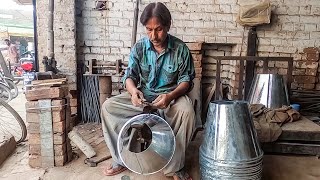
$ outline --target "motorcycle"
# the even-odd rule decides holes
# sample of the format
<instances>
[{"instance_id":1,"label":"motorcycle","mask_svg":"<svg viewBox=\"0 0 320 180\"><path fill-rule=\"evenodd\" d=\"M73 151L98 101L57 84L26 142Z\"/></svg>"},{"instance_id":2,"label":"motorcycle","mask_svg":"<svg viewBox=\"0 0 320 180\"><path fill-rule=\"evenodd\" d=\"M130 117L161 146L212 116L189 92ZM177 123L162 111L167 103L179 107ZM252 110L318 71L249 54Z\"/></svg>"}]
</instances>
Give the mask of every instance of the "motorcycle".
<instances>
[{"instance_id":1,"label":"motorcycle","mask_svg":"<svg viewBox=\"0 0 320 180\"><path fill-rule=\"evenodd\" d=\"M20 81L25 79L24 76L25 72L27 72L34 71L35 57L35 53L32 51L26 51L25 53L21 54L21 58L19 59L19 63L18 63L11 65L9 64L10 69L12 74L15 81L15 84L18 84ZM24 64L29 64L27 68L25 69L22 67L26 65ZM30 70L29 67L30 65L32 65Z\"/></svg>"}]
</instances>

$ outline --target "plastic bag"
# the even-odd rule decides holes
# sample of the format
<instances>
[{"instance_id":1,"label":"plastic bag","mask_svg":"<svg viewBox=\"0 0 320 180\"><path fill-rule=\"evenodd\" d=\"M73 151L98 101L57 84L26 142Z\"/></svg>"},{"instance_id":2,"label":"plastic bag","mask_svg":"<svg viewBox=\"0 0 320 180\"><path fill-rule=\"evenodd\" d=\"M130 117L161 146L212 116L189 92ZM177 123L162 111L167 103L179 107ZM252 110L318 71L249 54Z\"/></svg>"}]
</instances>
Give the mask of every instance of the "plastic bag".
<instances>
[{"instance_id":1,"label":"plastic bag","mask_svg":"<svg viewBox=\"0 0 320 180\"><path fill-rule=\"evenodd\" d=\"M270 23L271 13L271 4L268 0L267 2L262 2L257 4L241 6L240 9L237 20L238 23L244 26L254 26L262 24L268 24Z\"/></svg>"}]
</instances>

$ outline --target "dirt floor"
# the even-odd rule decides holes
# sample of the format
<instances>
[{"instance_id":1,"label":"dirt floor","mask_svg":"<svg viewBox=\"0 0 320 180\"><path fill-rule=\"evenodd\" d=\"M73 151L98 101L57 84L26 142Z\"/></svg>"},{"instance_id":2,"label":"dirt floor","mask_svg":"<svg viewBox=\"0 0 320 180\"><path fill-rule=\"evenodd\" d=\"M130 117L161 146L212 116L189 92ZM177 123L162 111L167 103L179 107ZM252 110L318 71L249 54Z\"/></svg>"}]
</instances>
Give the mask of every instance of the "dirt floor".
<instances>
[{"instance_id":1,"label":"dirt floor","mask_svg":"<svg viewBox=\"0 0 320 180\"><path fill-rule=\"evenodd\" d=\"M0 179L19 180L37 180L41 179L50 180L89 180L103 179L114 180L147 180L151 179L158 180L165 180L171 178L167 178L160 173L155 174L151 176L146 176L138 175L128 171L126 171L114 177L105 177L102 173L101 169L112 161L108 160L98 165L98 167L89 167L84 163L85 155L78 150L74 148L74 160L70 162L65 166L45 169L33 169L28 166L28 152L27 141L18 146L14 153L8 158L0 168ZM313 156L299 156L269 155L265 155L264 160L263 175L263 179L268 180L320 180L320 158ZM93 146L97 153L98 157L103 157L109 155L109 153L103 139L100 124L85 124L76 127L82 136ZM190 145L187 152L186 167L188 171L195 180L199 179L198 149L201 142L202 133L199 133L196 139ZM20 94L11 104L21 115L25 119L24 101L25 103L24 95Z\"/></svg>"}]
</instances>

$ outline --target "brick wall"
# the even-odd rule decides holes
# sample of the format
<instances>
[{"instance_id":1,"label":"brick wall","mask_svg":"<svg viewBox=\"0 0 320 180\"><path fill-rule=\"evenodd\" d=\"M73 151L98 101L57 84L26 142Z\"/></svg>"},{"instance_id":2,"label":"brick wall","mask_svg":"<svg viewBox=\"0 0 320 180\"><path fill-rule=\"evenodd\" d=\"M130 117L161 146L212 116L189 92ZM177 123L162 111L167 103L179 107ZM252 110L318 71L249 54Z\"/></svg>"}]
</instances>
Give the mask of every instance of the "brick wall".
<instances>
[{"instance_id":1,"label":"brick wall","mask_svg":"<svg viewBox=\"0 0 320 180\"><path fill-rule=\"evenodd\" d=\"M320 47L320 7L319 0L272 0L272 23L269 25L265 25L257 27L259 44L258 53L259 56L289 56L294 57L296 72L309 71L309 66L304 65L306 62L304 49L310 47ZM246 3L251 0L200 0L196 1L174 0L162 0L172 13L173 19L173 24L169 32L187 42L191 42L202 41L206 43L232 45L232 55L238 56L246 54L246 37L248 30L235 22L240 5ZM101 60L115 61L117 59L127 60L131 44L131 30L133 23L133 17L134 1L130 0L111 0L107 1L107 10L101 11L94 10L95 1L91 0L75 0L76 4L77 48L77 59L81 61L94 58ZM139 24L137 40L144 35L144 28ZM308 82L304 83L297 82L295 88L308 86L313 79ZM144 0L140 6L140 12L147 4L154 1ZM67 39L74 36L69 36L62 39L60 44L71 42L71 40ZM275 68L285 69L282 64L275 64ZM73 8L72 2L70 5L64 4L65 9ZM39 32L38 35L44 40L45 32ZM71 19L72 13L62 15ZM316 75L314 85L319 87ZM66 1L55 2L61 4L66 3ZM43 52L45 48L39 47L39 50ZM41 20L39 26L45 25ZM316 65L310 69L318 68L318 65ZM63 25L70 24L60 21ZM39 1L39 6L43 3ZM64 30L65 26L61 26Z\"/></svg>"},{"instance_id":2,"label":"brick wall","mask_svg":"<svg viewBox=\"0 0 320 180\"><path fill-rule=\"evenodd\" d=\"M57 67L61 72L67 76L70 90L76 90L76 38L75 7L75 0L61 0L59 1L55 1L54 8L54 44L55 58L57 62ZM44 66L41 63L43 56L47 55L47 31L48 24L47 20L48 10L48 1L36 1L37 11L37 25L38 47L38 54L40 65L40 70L44 70Z\"/></svg>"}]
</instances>

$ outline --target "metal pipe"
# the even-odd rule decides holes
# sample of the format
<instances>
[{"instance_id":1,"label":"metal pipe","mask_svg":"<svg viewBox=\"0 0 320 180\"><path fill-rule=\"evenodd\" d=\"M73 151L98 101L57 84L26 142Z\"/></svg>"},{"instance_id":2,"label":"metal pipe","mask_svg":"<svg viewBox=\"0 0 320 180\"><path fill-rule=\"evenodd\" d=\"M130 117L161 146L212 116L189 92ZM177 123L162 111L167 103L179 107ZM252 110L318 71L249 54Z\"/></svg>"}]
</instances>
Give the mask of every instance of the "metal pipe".
<instances>
[{"instance_id":1,"label":"metal pipe","mask_svg":"<svg viewBox=\"0 0 320 180\"><path fill-rule=\"evenodd\" d=\"M131 48L135 45L136 41L137 31L138 18L139 8L139 1L141 0L136 0L136 2L134 10L134 18L132 32L132 37Z\"/></svg>"},{"instance_id":2,"label":"metal pipe","mask_svg":"<svg viewBox=\"0 0 320 180\"><path fill-rule=\"evenodd\" d=\"M33 18L34 34L34 46L35 58L34 56L35 60L35 65L36 65L35 69L38 73L39 69L39 65L38 54L38 43L37 28L37 20L36 5L36 0L34 0L32 1L33 5Z\"/></svg>"},{"instance_id":3,"label":"metal pipe","mask_svg":"<svg viewBox=\"0 0 320 180\"><path fill-rule=\"evenodd\" d=\"M251 27L248 33L248 41L247 52L247 56L254 56L256 55L257 47L257 40L256 42L257 36L256 27ZM245 98L249 97L248 96L249 90L251 86L253 80L255 67L255 62L253 61L247 61L246 67L245 82Z\"/></svg>"},{"instance_id":4,"label":"metal pipe","mask_svg":"<svg viewBox=\"0 0 320 180\"><path fill-rule=\"evenodd\" d=\"M54 0L49 0L48 11L48 28L47 51L47 55L49 60L53 59L54 57L54 33L53 28L54 14Z\"/></svg>"}]
</instances>

